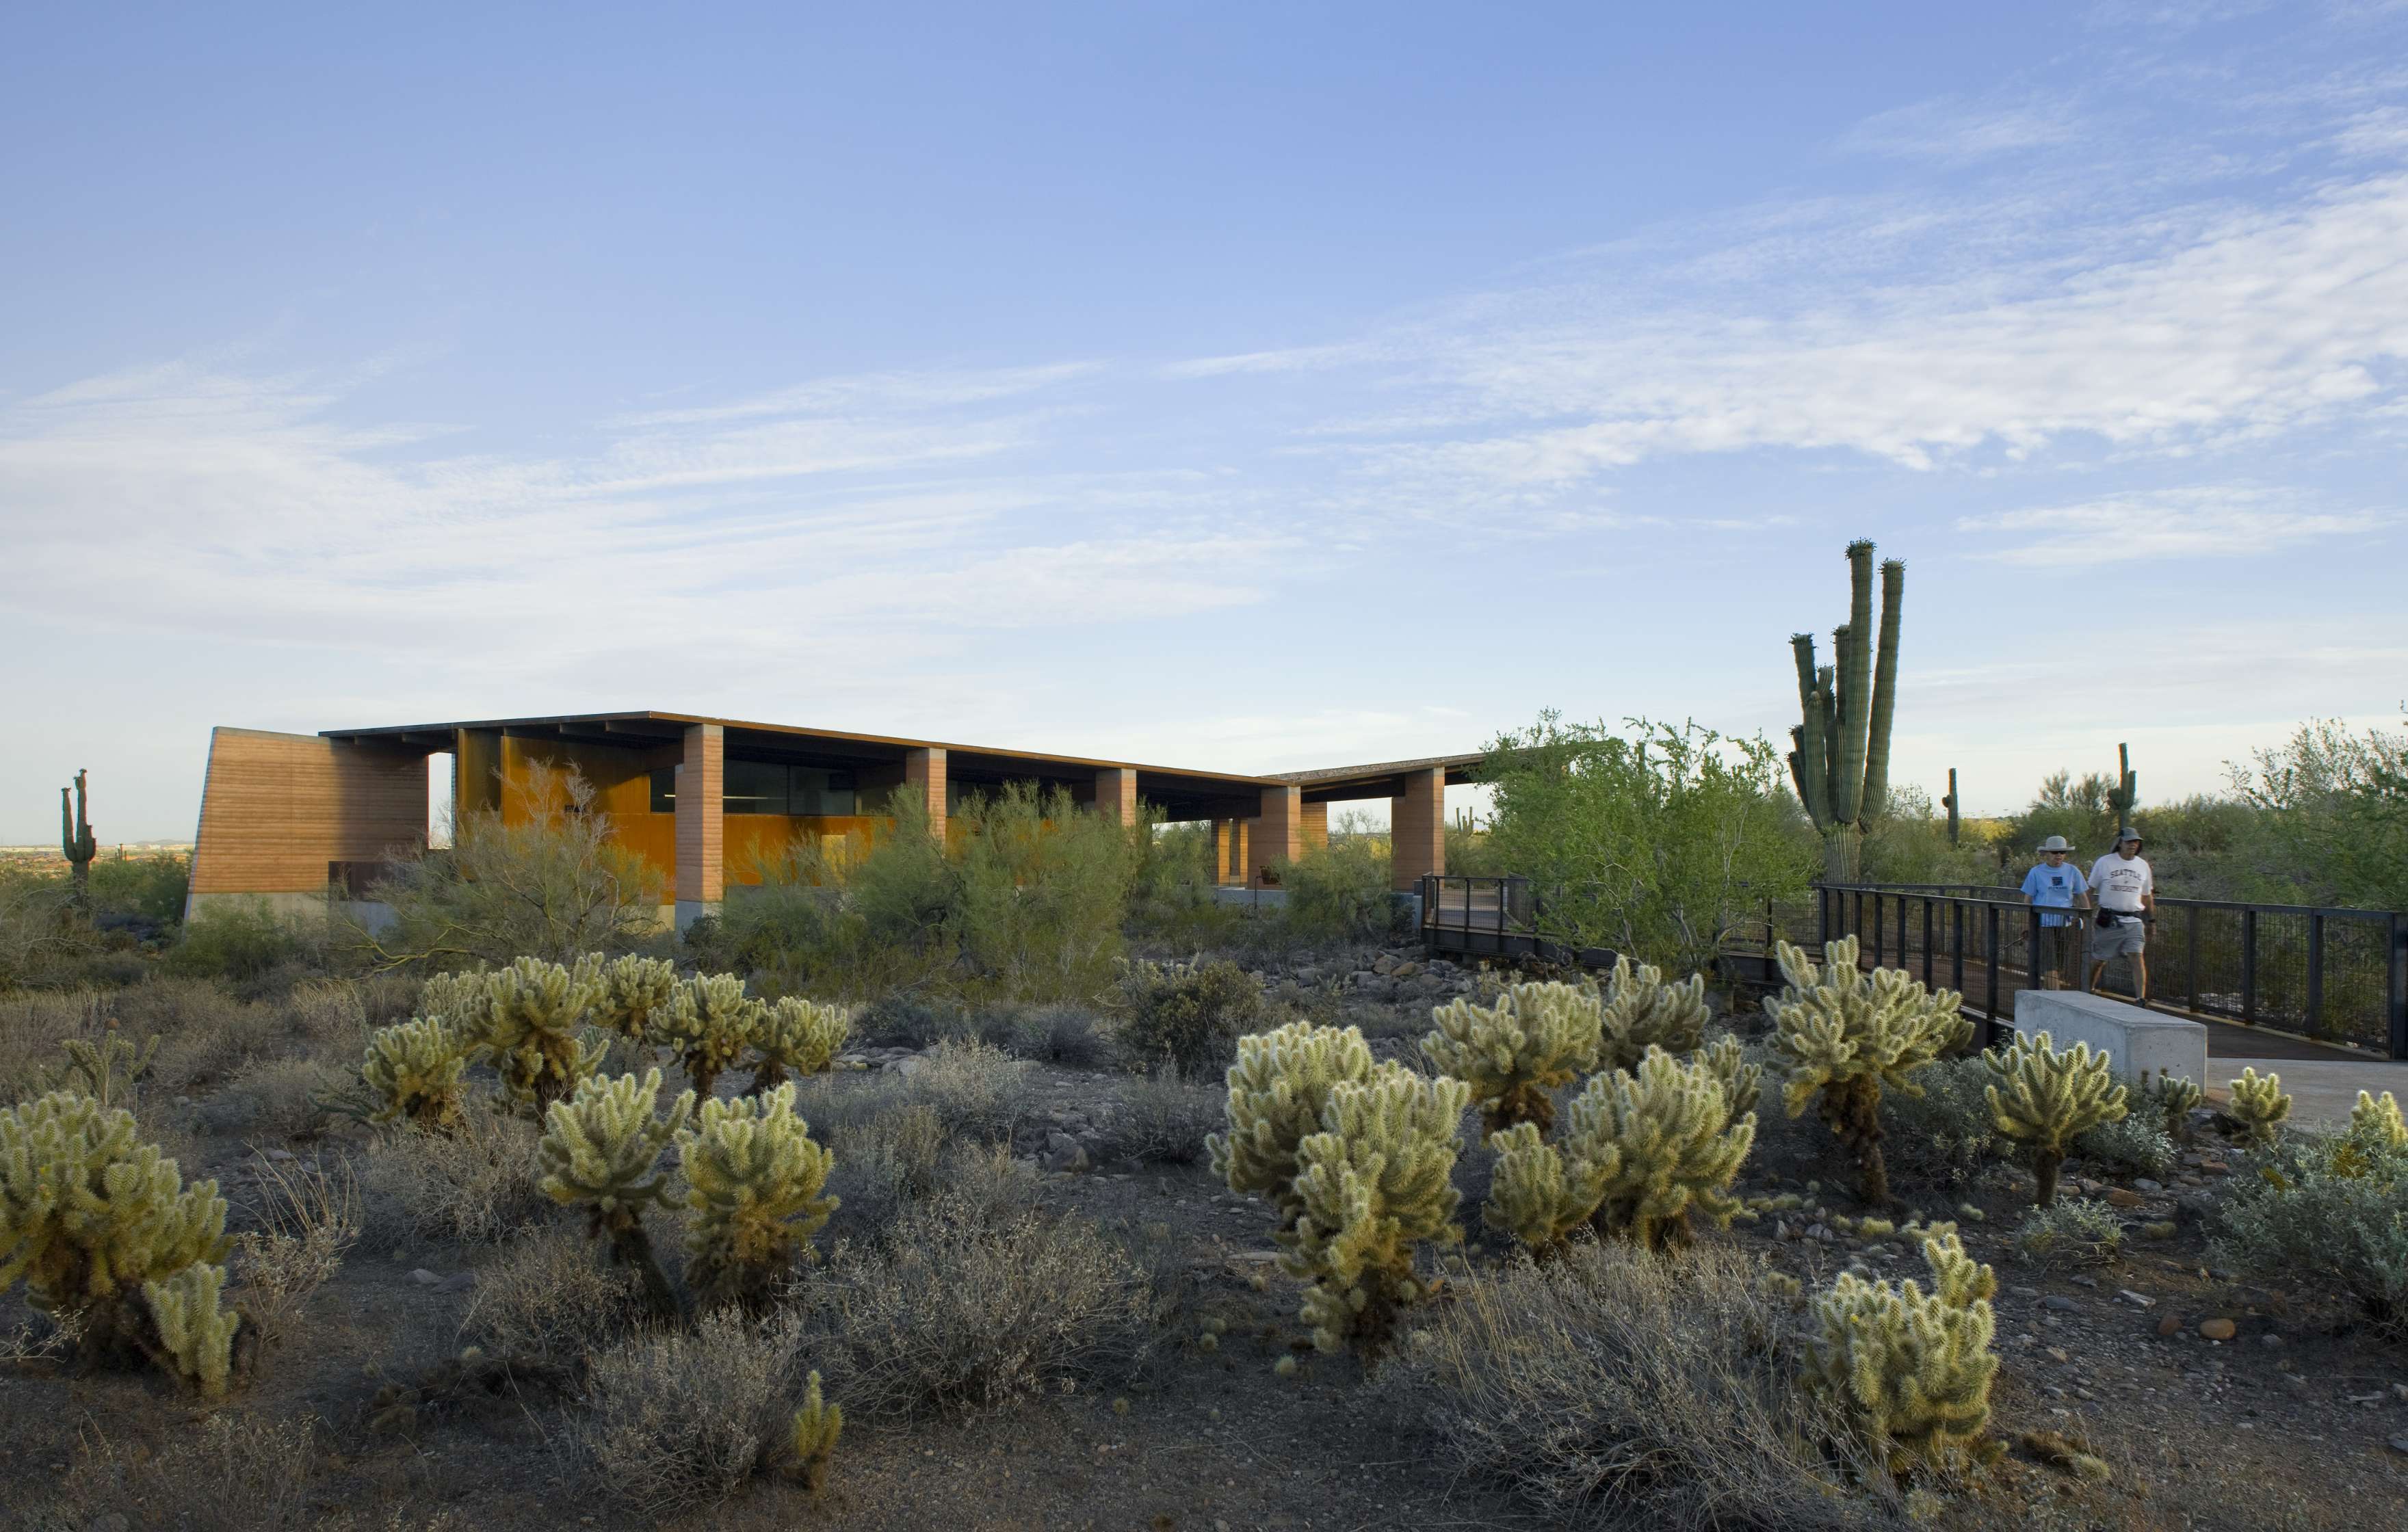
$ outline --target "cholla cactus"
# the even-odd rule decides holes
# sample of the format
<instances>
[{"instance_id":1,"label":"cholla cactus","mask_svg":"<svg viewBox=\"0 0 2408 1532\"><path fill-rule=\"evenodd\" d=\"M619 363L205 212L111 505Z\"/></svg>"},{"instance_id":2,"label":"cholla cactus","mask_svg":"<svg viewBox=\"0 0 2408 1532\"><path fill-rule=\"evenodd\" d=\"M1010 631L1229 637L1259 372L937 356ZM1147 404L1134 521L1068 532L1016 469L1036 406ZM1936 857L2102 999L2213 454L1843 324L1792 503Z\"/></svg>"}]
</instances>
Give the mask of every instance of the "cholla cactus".
<instances>
[{"instance_id":1,"label":"cholla cactus","mask_svg":"<svg viewBox=\"0 0 2408 1532\"><path fill-rule=\"evenodd\" d=\"M691 1287L713 1302L734 1301L755 1307L808 1254L810 1239L824 1224L839 1199L821 1196L834 1157L809 1136L808 1124L793 1111L796 1087L791 1081L759 1097L701 1101L696 1126L677 1135L688 1209L687 1279Z\"/></svg>"},{"instance_id":2,"label":"cholla cactus","mask_svg":"<svg viewBox=\"0 0 2408 1532\"><path fill-rule=\"evenodd\" d=\"M2144 1069L2141 1078L2142 1096L2146 1107L2161 1118L2165 1132L2178 1143L2191 1142L2190 1114L2201 1102L2203 1094L2198 1084L2186 1078L2162 1074L2153 1077Z\"/></svg>"},{"instance_id":3,"label":"cholla cactus","mask_svg":"<svg viewBox=\"0 0 2408 1532\"><path fill-rule=\"evenodd\" d=\"M1497 1157L1483 1218L1487 1226L1512 1236L1536 1259L1546 1260L1560 1253L1572 1235L1590 1221L1603 1198L1608 1182L1619 1171L1618 1151L1610 1144L1603 1147L1609 1158L1601 1163L1583 1158L1568 1158L1555 1146L1544 1141L1536 1124L1525 1123L1497 1132L1487 1141Z\"/></svg>"},{"instance_id":4,"label":"cholla cactus","mask_svg":"<svg viewBox=\"0 0 2408 1532\"><path fill-rule=\"evenodd\" d=\"M588 967L599 990L592 1013L595 1024L638 1043L647 1040L655 1016L669 1006L679 982L675 965L666 960L628 954L605 963L596 956L586 959L580 968Z\"/></svg>"},{"instance_id":5,"label":"cholla cactus","mask_svg":"<svg viewBox=\"0 0 2408 1532\"><path fill-rule=\"evenodd\" d=\"M2386 1091L2378 1098L2361 1089L2357 1095L2350 1118L2349 1135L2376 1146L2397 1150L2408 1148L2408 1122L2403 1122L2401 1110L2393 1094Z\"/></svg>"},{"instance_id":6,"label":"cholla cactus","mask_svg":"<svg viewBox=\"0 0 2408 1532\"><path fill-rule=\"evenodd\" d=\"M172 1277L193 1265L221 1262L226 1253L225 1204L214 1181L183 1185L175 1161L140 1139L134 1116L77 1093L54 1092L0 1111L0 1292L23 1277L33 1306L78 1328L86 1362L129 1362L144 1348L145 1323L135 1303L145 1282Z\"/></svg>"},{"instance_id":7,"label":"cholla cactus","mask_svg":"<svg viewBox=\"0 0 2408 1532\"><path fill-rule=\"evenodd\" d=\"M2054 1202L2059 1170L2075 1138L2091 1128L2124 1118L2127 1113L2128 1089L2113 1081L2108 1054L2095 1053L2083 1042L2063 1052L2053 1049L2051 1034L2021 1036L1982 1056L1993 1081L1985 1089L1995 1128L2003 1135L2031 1146L2037 1181L2036 1205L2044 1209Z\"/></svg>"},{"instance_id":8,"label":"cholla cactus","mask_svg":"<svg viewBox=\"0 0 2408 1532\"><path fill-rule=\"evenodd\" d=\"M1337 1029L1299 1021L1239 1039L1237 1062L1227 1070L1226 1131L1206 1138L1212 1169L1234 1193L1268 1196L1278 1208L1281 1221L1275 1238L1287 1241L1302 1205L1295 1190L1300 1140L1321 1129L1323 1110L1331 1090L1340 1083L1366 1081L1372 1075L1373 1064L1369 1047L1358 1028Z\"/></svg>"},{"instance_id":9,"label":"cholla cactus","mask_svg":"<svg viewBox=\"0 0 2408 1532\"><path fill-rule=\"evenodd\" d=\"M424 1018L440 1018L451 1022L466 1037L478 1039L483 1035L490 1006L489 975L482 970L434 975L423 983L415 1013Z\"/></svg>"},{"instance_id":10,"label":"cholla cactus","mask_svg":"<svg viewBox=\"0 0 2408 1532\"><path fill-rule=\"evenodd\" d=\"M793 996L782 997L767 1009L754 1035L753 1044L761 1056L752 1088L756 1095L780 1085L789 1071L803 1077L829 1070L850 1033L851 1018L846 1009Z\"/></svg>"},{"instance_id":11,"label":"cholla cactus","mask_svg":"<svg viewBox=\"0 0 2408 1532\"><path fill-rule=\"evenodd\" d=\"M1469 1100L1469 1086L1453 1078L1427 1079L1393 1063L1378 1067L1369 1080L1334 1084L1322 1109L1322 1131L1308 1136L1297 1145L1295 1189L1302 1209L1284 1269L1311 1282L1301 1311L1317 1349L1328 1353L1353 1343L1367 1359L1376 1359L1387 1343L1398 1309L1424 1296L1414 1269L1415 1252L1422 1241L1450 1242L1461 1237L1452 1219L1460 1198L1450 1179L1458 1151L1457 1124Z\"/></svg>"},{"instance_id":12,"label":"cholla cactus","mask_svg":"<svg viewBox=\"0 0 2408 1532\"><path fill-rule=\"evenodd\" d=\"M2270 1149L2276 1141L2278 1125L2289 1117L2293 1098L2281 1091L2278 1072L2259 1077L2253 1067L2245 1067L2243 1076L2231 1081L2227 1113L2243 1126L2250 1144Z\"/></svg>"},{"instance_id":13,"label":"cholla cactus","mask_svg":"<svg viewBox=\"0 0 2408 1532\"><path fill-rule=\"evenodd\" d=\"M1892 1471L1901 1476L1914 1468L1945 1468L1969 1457L1987 1461L1997 1451L1985 1439L1989 1389L2000 1361L1993 1350L1995 1274L1967 1255L1952 1231L1925 1239L1922 1250L1935 1281L1928 1296L1912 1279L1898 1286L1844 1273L1813 1303L1816 1332L1809 1337L1806 1373L1810 1384L1842 1404L1873 1440L1885 1446Z\"/></svg>"},{"instance_id":14,"label":"cholla cactus","mask_svg":"<svg viewBox=\"0 0 2408 1532\"><path fill-rule=\"evenodd\" d=\"M1753 1113L1735 1118L1714 1071L1701 1064L1685 1065L1659 1049L1650 1049L1635 1072L1619 1069L1597 1073L1570 1107L1563 1138L1567 1157L1594 1167L1611 1167L1594 1219L1600 1233L1625 1235L1652 1249L1685 1238L1691 1208L1725 1225L1743 1206L1727 1194L1753 1143L1756 1123Z\"/></svg>"},{"instance_id":15,"label":"cholla cactus","mask_svg":"<svg viewBox=\"0 0 2408 1532\"><path fill-rule=\"evenodd\" d=\"M148 1071L161 1039L154 1033L138 1047L117 1032L114 1020L99 1044L73 1037L61 1041L69 1062L52 1078L52 1088L91 1095L105 1108L132 1097L135 1086Z\"/></svg>"},{"instance_id":16,"label":"cholla cactus","mask_svg":"<svg viewBox=\"0 0 2408 1532\"><path fill-rule=\"evenodd\" d=\"M1602 1069L1635 1069L1651 1046L1674 1054L1687 1053L1699 1046L1708 1017L1702 974L1680 983L1665 983L1660 968L1648 965L1634 966L1627 955L1618 956L1604 991L1601 1013L1602 1041L1596 1067Z\"/></svg>"},{"instance_id":17,"label":"cholla cactus","mask_svg":"<svg viewBox=\"0 0 2408 1532\"><path fill-rule=\"evenodd\" d=\"M219 1398L226 1390L232 1367L234 1343L241 1316L219 1307L227 1273L222 1266L199 1261L165 1279L143 1283L143 1296L156 1331L163 1362L205 1397Z\"/></svg>"},{"instance_id":18,"label":"cholla cactus","mask_svg":"<svg viewBox=\"0 0 2408 1532\"><path fill-rule=\"evenodd\" d=\"M1694 1061L1708 1069L1722 1086L1732 1119L1754 1112L1759 1101L1763 1066L1746 1060L1744 1047L1735 1036L1726 1036L1697 1052Z\"/></svg>"},{"instance_id":19,"label":"cholla cactus","mask_svg":"<svg viewBox=\"0 0 2408 1532\"><path fill-rule=\"evenodd\" d=\"M1482 1007L1461 997L1433 1010L1434 1030L1424 1038L1423 1049L1436 1069L1465 1082L1482 1110L1484 1135L1524 1121L1544 1129L1555 1118L1551 1091L1596 1065L1600 1037L1600 1001L1594 991L1552 981L1510 985L1498 994L1493 1006Z\"/></svg>"},{"instance_id":20,"label":"cholla cactus","mask_svg":"<svg viewBox=\"0 0 2408 1532\"><path fill-rule=\"evenodd\" d=\"M547 1113L547 1130L539 1143L540 1189L559 1203L587 1208L590 1235L608 1239L612 1258L636 1269L651 1310L664 1316L675 1313L675 1298L654 1257L641 1217L646 1207L669 1200L668 1184L657 1168L661 1153L684 1127L695 1106L691 1091L677 1097L666 1118L655 1113L662 1075L656 1067L639 1081L634 1075L583 1081L568 1101L552 1103Z\"/></svg>"},{"instance_id":21,"label":"cholla cactus","mask_svg":"<svg viewBox=\"0 0 2408 1532\"><path fill-rule=\"evenodd\" d=\"M575 1030L592 1010L601 993L601 983L588 964L575 970L538 958L524 957L485 978L486 1003L478 1039L488 1051L511 1098L543 1108L567 1097L590 1073L601 1052L581 1042Z\"/></svg>"},{"instance_id":22,"label":"cholla cactus","mask_svg":"<svg viewBox=\"0 0 2408 1532\"><path fill-rule=\"evenodd\" d=\"M469 1043L459 1028L446 1018L420 1018L372 1031L361 1067L362 1081L381 1098L380 1107L367 1117L371 1123L390 1124L406 1120L422 1127L443 1130L458 1123Z\"/></svg>"},{"instance_id":23,"label":"cholla cactus","mask_svg":"<svg viewBox=\"0 0 2408 1532\"><path fill-rule=\"evenodd\" d=\"M746 995L742 980L731 974L698 976L679 984L666 1009L655 1012L647 1041L670 1052L686 1072L698 1097L710 1098L719 1075L752 1044L768 1009Z\"/></svg>"},{"instance_id":24,"label":"cholla cactus","mask_svg":"<svg viewBox=\"0 0 2408 1532\"><path fill-rule=\"evenodd\" d=\"M1789 988L1764 1003L1776 1026L1774 1047L1788 1067L1783 1095L1787 1114L1794 1118L1817 1100L1823 1121L1859 1161L1862 1200L1876 1206L1889 1201L1878 1105L1885 1086L1919 1096L1912 1073L1971 1039L1972 1024L1960 1015L1961 996L1953 991L1930 992L1899 969L1859 970L1857 939L1851 936L1826 945L1827 967L1820 969L1802 950L1783 941L1775 952Z\"/></svg>"},{"instance_id":25,"label":"cholla cactus","mask_svg":"<svg viewBox=\"0 0 2408 1532\"><path fill-rule=\"evenodd\" d=\"M815 1496L824 1490L832 1457L845 1421L841 1407L824 1402L821 1374L815 1369L809 1374L803 1402L793 1418L789 1441L793 1470L808 1493Z\"/></svg>"}]
</instances>

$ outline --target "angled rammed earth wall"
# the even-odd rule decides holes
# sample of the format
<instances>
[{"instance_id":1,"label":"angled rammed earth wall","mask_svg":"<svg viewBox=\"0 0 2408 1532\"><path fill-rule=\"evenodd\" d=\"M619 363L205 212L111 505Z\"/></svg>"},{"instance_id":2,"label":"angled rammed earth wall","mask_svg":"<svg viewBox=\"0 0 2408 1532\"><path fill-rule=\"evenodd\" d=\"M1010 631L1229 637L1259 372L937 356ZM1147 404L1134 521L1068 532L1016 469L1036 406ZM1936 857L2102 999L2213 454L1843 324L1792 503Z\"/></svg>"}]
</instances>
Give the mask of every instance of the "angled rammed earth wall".
<instances>
[{"instance_id":1,"label":"angled rammed earth wall","mask_svg":"<svg viewBox=\"0 0 2408 1532\"><path fill-rule=\"evenodd\" d=\"M322 895L336 863L377 863L396 852L423 852L428 830L427 763L424 754L304 736L220 726L213 730L195 840L188 915L216 896Z\"/></svg>"}]
</instances>

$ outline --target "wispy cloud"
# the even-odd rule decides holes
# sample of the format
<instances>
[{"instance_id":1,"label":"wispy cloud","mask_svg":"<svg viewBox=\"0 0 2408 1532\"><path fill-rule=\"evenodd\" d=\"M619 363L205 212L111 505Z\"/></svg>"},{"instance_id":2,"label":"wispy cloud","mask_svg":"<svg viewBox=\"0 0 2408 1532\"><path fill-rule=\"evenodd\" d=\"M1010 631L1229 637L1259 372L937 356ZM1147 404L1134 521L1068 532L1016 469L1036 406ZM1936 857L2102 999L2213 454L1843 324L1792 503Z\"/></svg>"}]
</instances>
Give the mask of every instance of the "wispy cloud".
<instances>
[{"instance_id":1,"label":"wispy cloud","mask_svg":"<svg viewBox=\"0 0 2408 1532\"><path fill-rule=\"evenodd\" d=\"M1905 158L1962 161L2071 143L2081 136L2079 113L2069 101L2038 99L2008 105L1971 103L1951 97L1894 108L1865 119L1840 138L1842 150Z\"/></svg>"},{"instance_id":2,"label":"wispy cloud","mask_svg":"<svg viewBox=\"0 0 2408 1532\"><path fill-rule=\"evenodd\" d=\"M2315 510L2301 507L2298 494L2236 486L2214 486L2111 495L2079 502L1959 520L1956 527L1983 546L1976 556L2011 565L2040 567L2092 567L2121 563L2266 553L2297 543L2370 532L2388 520L2375 512Z\"/></svg>"}]
</instances>

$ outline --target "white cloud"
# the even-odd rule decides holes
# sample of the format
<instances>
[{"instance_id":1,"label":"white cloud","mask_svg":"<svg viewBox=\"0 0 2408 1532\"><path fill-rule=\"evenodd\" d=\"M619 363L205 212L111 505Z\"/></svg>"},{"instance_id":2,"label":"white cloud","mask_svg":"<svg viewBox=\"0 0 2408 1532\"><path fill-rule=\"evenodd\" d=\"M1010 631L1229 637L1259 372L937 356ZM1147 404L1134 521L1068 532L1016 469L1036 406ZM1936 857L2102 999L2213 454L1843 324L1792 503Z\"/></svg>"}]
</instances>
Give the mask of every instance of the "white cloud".
<instances>
[{"instance_id":1,"label":"white cloud","mask_svg":"<svg viewBox=\"0 0 2408 1532\"><path fill-rule=\"evenodd\" d=\"M2371 512L2333 512L2304 508L2296 494L2244 487L2218 486L2108 495L2070 504L1959 519L1957 528L1988 545L1979 557L2012 565L2040 567L2096 566L2117 563L2265 553L2299 542L2367 532L2384 524L2386 518Z\"/></svg>"},{"instance_id":2,"label":"white cloud","mask_svg":"<svg viewBox=\"0 0 2408 1532\"><path fill-rule=\"evenodd\" d=\"M2070 103L2062 100L2035 100L2010 106L1981 106L1955 99L1938 99L1891 109L1862 120L1838 141L1842 150L1901 157L1961 161L2066 144L2077 140L2079 115Z\"/></svg>"}]
</instances>

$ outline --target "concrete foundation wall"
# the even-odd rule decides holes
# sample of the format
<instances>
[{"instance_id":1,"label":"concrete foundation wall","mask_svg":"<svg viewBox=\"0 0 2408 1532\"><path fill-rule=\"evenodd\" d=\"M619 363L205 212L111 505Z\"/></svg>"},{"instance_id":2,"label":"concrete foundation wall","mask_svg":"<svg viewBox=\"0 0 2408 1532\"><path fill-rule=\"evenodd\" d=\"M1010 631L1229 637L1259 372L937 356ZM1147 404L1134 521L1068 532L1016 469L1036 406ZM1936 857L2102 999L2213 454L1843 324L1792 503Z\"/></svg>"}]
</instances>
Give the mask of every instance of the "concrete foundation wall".
<instances>
[{"instance_id":1,"label":"concrete foundation wall","mask_svg":"<svg viewBox=\"0 0 2408 1532\"><path fill-rule=\"evenodd\" d=\"M2184 1077L2203 1087L2209 1082L2206 1028L2200 1024L2149 1010L2108 997L2071 991L2028 990L2015 992L2014 1024L2019 1035L2049 1032L2053 1047L2063 1051L2078 1042L2109 1055L2117 1077L2135 1080L2143 1071Z\"/></svg>"}]
</instances>

